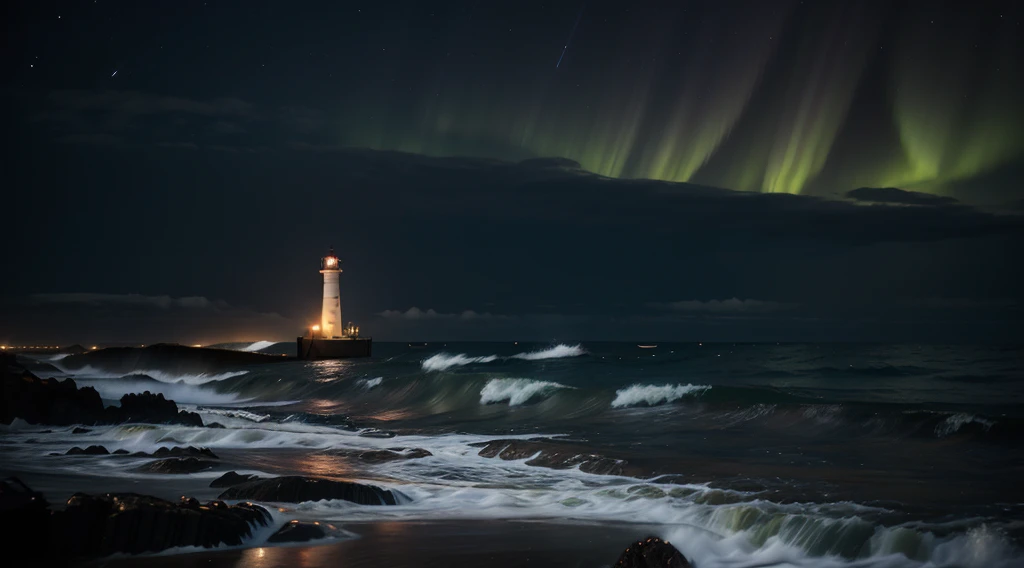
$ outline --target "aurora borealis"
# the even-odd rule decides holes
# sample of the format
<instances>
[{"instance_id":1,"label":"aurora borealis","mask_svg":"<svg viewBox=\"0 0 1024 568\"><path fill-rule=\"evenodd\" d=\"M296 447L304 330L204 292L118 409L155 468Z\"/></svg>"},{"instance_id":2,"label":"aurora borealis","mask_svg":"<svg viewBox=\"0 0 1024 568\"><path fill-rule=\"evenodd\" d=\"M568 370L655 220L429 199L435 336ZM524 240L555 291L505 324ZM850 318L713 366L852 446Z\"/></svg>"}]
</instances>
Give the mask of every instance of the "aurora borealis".
<instances>
[{"instance_id":1,"label":"aurora borealis","mask_svg":"<svg viewBox=\"0 0 1024 568\"><path fill-rule=\"evenodd\" d=\"M527 31L533 40L508 39L517 29L497 29L499 19L508 20L518 8L490 11L474 10L446 22L446 42L416 47L399 42L397 60L352 77L356 89L334 113L339 118L335 134L341 144L437 155L469 155L513 159L531 156L560 156L579 161L584 169L606 176L684 181L748 191L833 194L860 186L893 186L984 201L956 183L1018 163L1024 151L1020 29L1021 8L1018 3L850 2L683 2L664 5L588 4L563 65L544 64L555 56L577 13L572 5L543 8L544 19L564 22L563 39L546 38L548 28Z\"/></svg>"}]
</instances>

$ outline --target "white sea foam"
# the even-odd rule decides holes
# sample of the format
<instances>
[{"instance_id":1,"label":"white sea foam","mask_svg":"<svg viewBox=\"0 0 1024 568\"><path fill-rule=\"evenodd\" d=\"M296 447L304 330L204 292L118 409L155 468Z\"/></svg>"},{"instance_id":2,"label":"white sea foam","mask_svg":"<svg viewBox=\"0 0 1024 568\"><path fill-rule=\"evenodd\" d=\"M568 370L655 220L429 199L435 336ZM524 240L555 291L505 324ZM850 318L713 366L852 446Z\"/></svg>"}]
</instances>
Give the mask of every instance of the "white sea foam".
<instances>
[{"instance_id":1,"label":"white sea foam","mask_svg":"<svg viewBox=\"0 0 1024 568\"><path fill-rule=\"evenodd\" d=\"M507 401L511 407L525 403L534 397L547 396L559 389L572 388L556 382L534 380L519 378L499 378L488 381L481 391L481 404L486 404Z\"/></svg>"},{"instance_id":2,"label":"white sea foam","mask_svg":"<svg viewBox=\"0 0 1024 568\"><path fill-rule=\"evenodd\" d=\"M377 377L373 378L361 379L359 382L361 386L367 390L370 390L378 386L382 383L383 377Z\"/></svg>"},{"instance_id":3,"label":"white sea foam","mask_svg":"<svg viewBox=\"0 0 1024 568\"><path fill-rule=\"evenodd\" d=\"M951 435L959 431L962 427L972 423L980 424L987 430L993 426L993 422L970 414L962 413L958 413L949 416L946 420L936 426L935 432L938 437L943 437Z\"/></svg>"},{"instance_id":4,"label":"white sea foam","mask_svg":"<svg viewBox=\"0 0 1024 568\"><path fill-rule=\"evenodd\" d=\"M512 358L532 361L548 359L574 357L583 355L585 352L581 345L573 345L559 344L550 348L538 351L520 353L512 356Z\"/></svg>"},{"instance_id":5,"label":"white sea foam","mask_svg":"<svg viewBox=\"0 0 1024 568\"><path fill-rule=\"evenodd\" d=\"M453 355L445 353L438 353L424 360L421 364L423 371L442 371L455 367L478 363L488 363L500 360L516 359L530 361L581 356L586 353L580 345L571 345L559 344L550 348L538 351L518 353L509 357L500 357L496 355L492 355L471 357L465 354L459 354Z\"/></svg>"},{"instance_id":6,"label":"white sea foam","mask_svg":"<svg viewBox=\"0 0 1024 568\"><path fill-rule=\"evenodd\" d=\"M258 423L262 422L270 418L270 415L257 414L249 411L237 409L211 409L205 408L201 410L202 414L216 415L237 418L251 422Z\"/></svg>"},{"instance_id":7,"label":"white sea foam","mask_svg":"<svg viewBox=\"0 0 1024 568\"><path fill-rule=\"evenodd\" d=\"M421 364L423 371L441 371L446 370L452 367L462 366L475 363L488 363L498 360L498 355L493 355L474 357L469 357L464 354L451 355L446 353L439 353L424 360Z\"/></svg>"},{"instance_id":8,"label":"white sea foam","mask_svg":"<svg viewBox=\"0 0 1024 568\"><path fill-rule=\"evenodd\" d=\"M702 393L712 386L691 384L683 385L649 385L635 384L629 387L616 391L616 398L612 401L611 406L616 408L634 406L644 404L652 406L658 404L672 402L692 393Z\"/></svg>"},{"instance_id":9,"label":"white sea foam","mask_svg":"<svg viewBox=\"0 0 1024 568\"><path fill-rule=\"evenodd\" d=\"M243 351L250 352L254 352L263 350L274 345L279 342L260 340L262 341L257 341L241 349Z\"/></svg>"}]
</instances>

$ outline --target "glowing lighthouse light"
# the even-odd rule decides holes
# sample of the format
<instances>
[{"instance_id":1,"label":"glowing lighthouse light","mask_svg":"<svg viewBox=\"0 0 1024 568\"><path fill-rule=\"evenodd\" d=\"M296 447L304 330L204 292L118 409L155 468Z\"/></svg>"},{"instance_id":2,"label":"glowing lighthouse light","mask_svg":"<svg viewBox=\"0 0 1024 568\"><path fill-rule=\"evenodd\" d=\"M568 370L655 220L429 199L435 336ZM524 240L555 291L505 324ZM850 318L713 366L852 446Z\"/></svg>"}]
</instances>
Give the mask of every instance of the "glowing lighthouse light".
<instances>
[{"instance_id":1,"label":"glowing lighthouse light","mask_svg":"<svg viewBox=\"0 0 1024 568\"><path fill-rule=\"evenodd\" d=\"M320 272L323 276L323 298L321 320L319 328L319 337L327 339L345 337L340 300L340 272L339 260L332 247L329 254L321 259L321 268ZM314 328L314 332L318 331Z\"/></svg>"}]
</instances>

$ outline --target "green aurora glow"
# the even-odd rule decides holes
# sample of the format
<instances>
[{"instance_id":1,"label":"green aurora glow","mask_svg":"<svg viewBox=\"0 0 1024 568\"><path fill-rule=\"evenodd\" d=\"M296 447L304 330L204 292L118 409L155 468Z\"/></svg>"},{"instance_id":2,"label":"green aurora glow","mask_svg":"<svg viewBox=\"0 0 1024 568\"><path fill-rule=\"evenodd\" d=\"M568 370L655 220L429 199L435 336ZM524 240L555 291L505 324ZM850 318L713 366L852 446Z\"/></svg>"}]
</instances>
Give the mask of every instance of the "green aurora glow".
<instances>
[{"instance_id":1,"label":"green aurora glow","mask_svg":"<svg viewBox=\"0 0 1024 568\"><path fill-rule=\"evenodd\" d=\"M341 143L439 156L462 155L511 159L556 155L578 161L584 169L600 175L691 182L750 191L827 194L862 186L895 186L936 193L956 193L951 184L1018 163L1024 153L1019 9L1003 18L995 10L944 14L945 20L936 22L926 3L909 3L898 10L888 3L863 3L751 6L742 14L705 12L699 26L684 28L674 20L652 30L644 14L608 32L585 20L561 69L536 69L528 54L518 53L500 76L469 55L449 52L440 68L431 67L424 80L408 85L409 97L383 98L367 95L350 105L360 113L342 117Z\"/></svg>"}]
</instances>

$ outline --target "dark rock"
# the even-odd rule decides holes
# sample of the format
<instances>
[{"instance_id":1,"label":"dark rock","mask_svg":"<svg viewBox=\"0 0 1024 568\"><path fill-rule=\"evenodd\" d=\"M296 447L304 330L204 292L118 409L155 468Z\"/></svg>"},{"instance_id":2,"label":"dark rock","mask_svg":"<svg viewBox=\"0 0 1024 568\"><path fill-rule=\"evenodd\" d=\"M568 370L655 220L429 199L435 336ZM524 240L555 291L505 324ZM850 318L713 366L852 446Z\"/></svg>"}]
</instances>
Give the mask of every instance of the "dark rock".
<instances>
[{"instance_id":1,"label":"dark rock","mask_svg":"<svg viewBox=\"0 0 1024 568\"><path fill-rule=\"evenodd\" d=\"M220 502L212 502L200 506L195 499L184 499L177 504L153 497L129 493L92 496L79 493L68 500L66 510L53 512L50 527L51 538L60 552L74 558L105 556L117 552L132 553L153 552L180 546L194 546L211 547L219 544L240 545L243 538L251 536L253 526L266 526L272 518L264 508L248 503L228 506Z\"/></svg>"},{"instance_id":2,"label":"dark rock","mask_svg":"<svg viewBox=\"0 0 1024 568\"><path fill-rule=\"evenodd\" d=\"M212 422L208 424L205 427L217 429L222 429L226 428L224 425L217 422Z\"/></svg>"},{"instance_id":3,"label":"dark rock","mask_svg":"<svg viewBox=\"0 0 1024 568\"><path fill-rule=\"evenodd\" d=\"M86 428L78 427L77 427L72 430L72 434L80 434L87 433L91 432L91 430Z\"/></svg>"},{"instance_id":4,"label":"dark rock","mask_svg":"<svg viewBox=\"0 0 1024 568\"><path fill-rule=\"evenodd\" d=\"M614 566L618 568L691 568L691 564L686 559L673 545L654 536L632 543L622 554Z\"/></svg>"},{"instance_id":5,"label":"dark rock","mask_svg":"<svg viewBox=\"0 0 1024 568\"><path fill-rule=\"evenodd\" d=\"M83 450L82 448L76 446L68 450L65 455L108 455L109 451L105 447L98 445L92 445Z\"/></svg>"},{"instance_id":6,"label":"dark rock","mask_svg":"<svg viewBox=\"0 0 1024 568\"><path fill-rule=\"evenodd\" d=\"M393 505L397 504L396 495L404 497L401 493L373 486L353 482L296 476L287 476L263 480L256 480L232 486L220 495L219 499L249 499L261 501L296 503L310 501L341 499L364 505Z\"/></svg>"},{"instance_id":7,"label":"dark rock","mask_svg":"<svg viewBox=\"0 0 1024 568\"><path fill-rule=\"evenodd\" d=\"M49 505L42 494L31 489L16 477L9 477L0 482L0 513L3 519L3 528L0 534L0 541L8 555L18 550L34 551L47 550L48 526L50 514ZM14 560L11 565L20 563Z\"/></svg>"},{"instance_id":8,"label":"dark rock","mask_svg":"<svg viewBox=\"0 0 1024 568\"><path fill-rule=\"evenodd\" d=\"M378 430L365 430L358 435L362 437L375 438L392 438L397 435L393 432Z\"/></svg>"},{"instance_id":9,"label":"dark rock","mask_svg":"<svg viewBox=\"0 0 1024 568\"><path fill-rule=\"evenodd\" d=\"M355 458L368 463L376 464L401 460L415 459L432 456L432 453L422 448L388 448L390 449L372 450L362 450L342 449L326 450L324 454Z\"/></svg>"},{"instance_id":10,"label":"dark rock","mask_svg":"<svg viewBox=\"0 0 1024 568\"><path fill-rule=\"evenodd\" d=\"M214 480L210 484L210 488L219 488L230 487L251 481L261 479L257 476L248 474L239 474L233 471L229 471L220 477Z\"/></svg>"},{"instance_id":11,"label":"dark rock","mask_svg":"<svg viewBox=\"0 0 1024 568\"><path fill-rule=\"evenodd\" d=\"M122 396L119 407L111 407L107 409L113 423L121 423L130 422L180 424L191 426L203 426L201 418L198 414L185 411L179 411L175 402L164 398L162 393L153 394L147 391L140 394L129 393Z\"/></svg>"},{"instance_id":12,"label":"dark rock","mask_svg":"<svg viewBox=\"0 0 1024 568\"><path fill-rule=\"evenodd\" d=\"M297 520L292 520L268 538L268 542L276 543L295 542L304 542L325 537L326 533L319 522L301 522Z\"/></svg>"},{"instance_id":13,"label":"dark rock","mask_svg":"<svg viewBox=\"0 0 1024 568\"><path fill-rule=\"evenodd\" d=\"M167 423L202 426L202 420L198 414L179 410L173 401L165 399L162 394L127 394L122 397L120 407L104 407L98 392L92 387L78 388L73 379L40 379L18 364L13 355L3 354L0 363L0 423L9 424L16 418L20 418L31 424L76 425L118 424L126 422Z\"/></svg>"},{"instance_id":14,"label":"dark rock","mask_svg":"<svg viewBox=\"0 0 1024 568\"><path fill-rule=\"evenodd\" d=\"M90 387L79 389L73 379L58 381L54 379L41 380L28 371L16 364L13 356L5 356L6 364L0 363L0 423L9 424L16 418L20 418L32 424L70 425L79 424L99 424L106 422L106 413L98 392Z\"/></svg>"},{"instance_id":15,"label":"dark rock","mask_svg":"<svg viewBox=\"0 0 1024 568\"><path fill-rule=\"evenodd\" d=\"M183 447L179 446L171 447L160 447L150 455L154 457L202 457L216 459L220 459L208 448L204 447L198 448L194 446Z\"/></svg>"},{"instance_id":16,"label":"dark rock","mask_svg":"<svg viewBox=\"0 0 1024 568\"><path fill-rule=\"evenodd\" d=\"M628 462L588 453L581 453L575 446L565 443L557 443L545 440L494 440L489 442L473 444L475 446L484 446L477 455L488 458L498 457L504 460L521 460L533 457L524 463L528 465L556 469L570 469L578 466L581 471L601 475L623 475Z\"/></svg>"},{"instance_id":17,"label":"dark rock","mask_svg":"<svg viewBox=\"0 0 1024 568\"><path fill-rule=\"evenodd\" d=\"M195 457L186 457L182 458L171 458L153 461L138 467L136 471L147 473L176 474L186 474L211 469L216 466L216 463L208 460L202 460Z\"/></svg>"},{"instance_id":18,"label":"dark rock","mask_svg":"<svg viewBox=\"0 0 1024 568\"><path fill-rule=\"evenodd\" d=\"M113 455L128 455L129 453L127 450L123 449L118 449L110 453Z\"/></svg>"}]
</instances>

